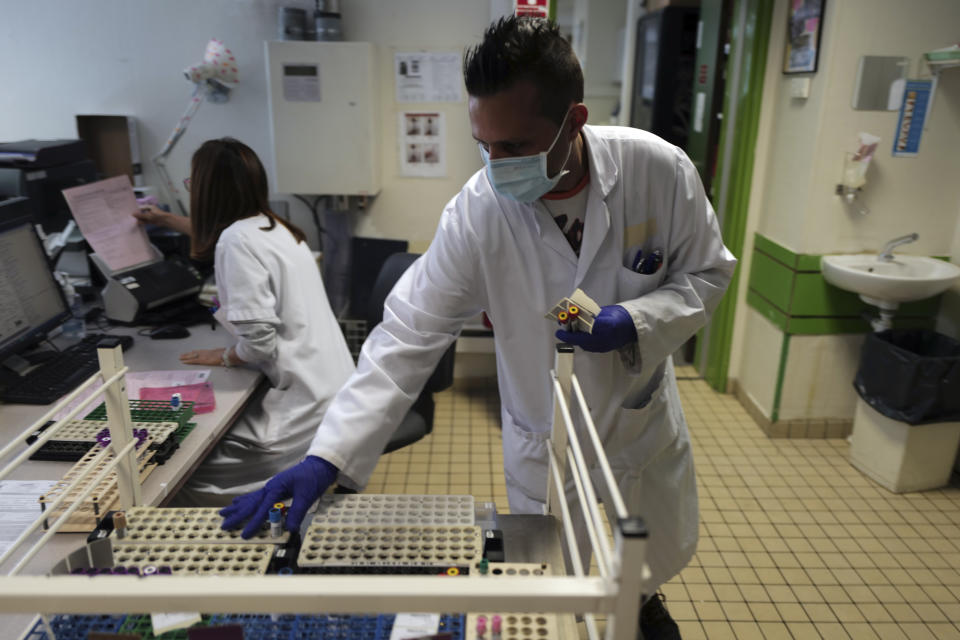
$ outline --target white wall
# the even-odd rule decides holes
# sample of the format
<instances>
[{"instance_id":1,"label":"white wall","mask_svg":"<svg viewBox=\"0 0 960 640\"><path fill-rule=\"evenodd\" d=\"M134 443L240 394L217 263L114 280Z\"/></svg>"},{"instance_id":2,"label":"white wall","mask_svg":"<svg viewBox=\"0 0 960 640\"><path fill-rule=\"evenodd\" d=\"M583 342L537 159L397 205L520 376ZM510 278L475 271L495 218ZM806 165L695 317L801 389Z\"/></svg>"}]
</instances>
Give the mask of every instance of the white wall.
<instances>
[{"instance_id":1,"label":"white wall","mask_svg":"<svg viewBox=\"0 0 960 640\"><path fill-rule=\"evenodd\" d=\"M624 19L627 9L627 0L575 0L572 21L573 44L583 66L585 85L585 102L589 111L588 123L600 125L611 124L611 115L620 100L620 87L623 68L622 59L624 54L618 42L624 35Z\"/></svg>"},{"instance_id":2,"label":"white wall","mask_svg":"<svg viewBox=\"0 0 960 640\"><path fill-rule=\"evenodd\" d=\"M845 0L841 2L827 2L819 69L812 77L811 96L806 101L790 98L787 88L793 76L780 75L772 147L772 169L764 201L764 218L759 231L800 253L822 253L877 250L890 237L913 231L920 233L919 242L901 249L906 253L948 256L957 221L960 196L960 153L960 73L949 72L944 76L917 158L893 158L890 151L898 112L856 111L850 107L858 62L861 55L905 55L912 60L911 78L929 75L925 64L920 61L922 53L955 42L960 21L960 4L954 0ZM869 215L859 215L833 193L841 174L844 151L854 151L858 132L870 132L883 138L867 176L868 180L862 200L871 209ZM771 51L770 64L782 65L782 52ZM774 31L783 28L775 22Z\"/></svg>"},{"instance_id":3,"label":"white wall","mask_svg":"<svg viewBox=\"0 0 960 640\"><path fill-rule=\"evenodd\" d=\"M859 363L860 350L865 337L861 334L843 335L791 335L785 370L779 409L779 420L810 419L853 419L857 396L852 385Z\"/></svg>"},{"instance_id":4,"label":"white wall","mask_svg":"<svg viewBox=\"0 0 960 640\"><path fill-rule=\"evenodd\" d=\"M241 80L226 105L203 105L167 163L174 178L187 176L191 152L205 139L229 135L248 143L267 165L272 165L262 41L276 38L276 6L297 4L280 0L37 0L0 0L0 110L0 140L76 138L74 115L95 113L137 116L144 160L157 153L186 106L193 86L182 77L181 69L202 59L205 44L212 36L223 40L237 58ZM345 38L373 42L379 46L382 131L383 192L358 222L357 234L410 239L413 250L423 250L431 239L443 206L481 162L470 136L465 103L436 105L416 104L408 107L437 109L446 112L449 138L447 179L399 179L395 134L397 111L407 105L395 105L392 74L392 48L461 50L479 40L491 17L491 3L475 0L436 2L432 0L344 0L341 4ZM304 227L315 245L315 230L305 207L295 201L291 205L294 221ZM145 162L147 184L158 183L151 165Z\"/></svg>"},{"instance_id":5,"label":"white wall","mask_svg":"<svg viewBox=\"0 0 960 640\"><path fill-rule=\"evenodd\" d=\"M960 340L960 283L956 283L951 289L945 292L941 300L941 305L936 330L955 339ZM955 232L950 256L953 263L960 264L960 222L958 222Z\"/></svg>"},{"instance_id":6,"label":"white wall","mask_svg":"<svg viewBox=\"0 0 960 640\"><path fill-rule=\"evenodd\" d=\"M744 365L740 382L742 389L767 418L771 417L774 407L775 395L784 336L776 326L754 309L747 307L744 319L750 338L745 346L743 355Z\"/></svg>"}]
</instances>

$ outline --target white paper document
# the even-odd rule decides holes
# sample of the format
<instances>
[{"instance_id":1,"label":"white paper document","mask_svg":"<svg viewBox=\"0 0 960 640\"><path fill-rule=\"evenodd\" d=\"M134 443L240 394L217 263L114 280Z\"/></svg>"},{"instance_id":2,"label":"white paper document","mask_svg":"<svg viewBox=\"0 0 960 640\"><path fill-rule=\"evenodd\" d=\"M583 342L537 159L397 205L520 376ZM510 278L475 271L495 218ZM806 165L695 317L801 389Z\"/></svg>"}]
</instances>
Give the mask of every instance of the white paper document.
<instances>
[{"instance_id":1,"label":"white paper document","mask_svg":"<svg viewBox=\"0 0 960 640\"><path fill-rule=\"evenodd\" d=\"M412 638L419 638L433 635L437 633L439 628L440 615L432 613L398 613L395 618L390 637L390 640L404 640Z\"/></svg>"},{"instance_id":2,"label":"white paper document","mask_svg":"<svg viewBox=\"0 0 960 640\"><path fill-rule=\"evenodd\" d=\"M53 487L58 482L54 480L34 481L15 481L5 480L0 483L0 554L4 553L10 548L12 544L35 519L40 513L39 498Z\"/></svg>"},{"instance_id":3,"label":"white paper document","mask_svg":"<svg viewBox=\"0 0 960 640\"><path fill-rule=\"evenodd\" d=\"M400 150L400 175L408 177L446 177L446 131L444 114L440 112L406 112L399 112Z\"/></svg>"},{"instance_id":4,"label":"white paper document","mask_svg":"<svg viewBox=\"0 0 960 640\"><path fill-rule=\"evenodd\" d=\"M132 215L139 208L128 176L124 175L64 190L63 194L74 218L82 233L93 249L114 272L153 260L155 255L150 246L143 228Z\"/></svg>"},{"instance_id":5,"label":"white paper document","mask_svg":"<svg viewBox=\"0 0 960 640\"><path fill-rule=\"evenodd\" d=\"M401 103L436 102L462 102L462 88L461 55L458 51L444 52L395 52L395 72L396 102Z\"/></svg>"},{"instance_id":6,"label":"white paper document","mask_svg":"<svg viewBox=\"0 0 960 640\"><path fill-rule=\"evenodd\" d=\"M197 623L201 622L201 614L193 612L175 613L151 613L151 619L154 635L159 635L174 630L188 628Z\"/></svg>"}]
</instances>

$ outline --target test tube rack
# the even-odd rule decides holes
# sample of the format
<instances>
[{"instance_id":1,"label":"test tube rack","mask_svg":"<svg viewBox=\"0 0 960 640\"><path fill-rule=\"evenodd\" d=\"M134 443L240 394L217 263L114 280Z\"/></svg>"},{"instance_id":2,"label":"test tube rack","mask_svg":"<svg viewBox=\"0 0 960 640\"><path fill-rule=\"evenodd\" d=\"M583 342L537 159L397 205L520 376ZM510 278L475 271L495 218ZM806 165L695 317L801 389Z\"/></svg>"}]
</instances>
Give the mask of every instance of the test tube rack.
<instances>
[{"instance_id":1,"label":"test tube rack","mask_svg":"<svg viewBox=\"0 0 960 640\"><path fill-rule=\"evenodd\" d=\"M436 525L475 525L475 505L473 496L467 495L333 494L327 494L320 501L314 521L322 521L326 525L396 525L429 523Z\"/></svg>"},{"instance_id":2,"label":"test tube rack","mask_svg":"<svg viewBox=\"0 0 960 640\"><path fill-rule=\"evenodd\" d=\"M459 567L467 569L481 559L483 546L480 526L442 525L341 525L311 524L304 538L298 559L299 567L344 568L373 567Z\"/></svg>"},{"instance_id":3,"label":"test tube rack","mask_svg":"<svg viewBox=\"0 0 960 640\"><path fill-rule=\"evenodd\" d=\"M244 639L252 640L390 640L396 615L391 614L373 615L275 615L253 614L218 614L203 616L201 622L194 627L242 626ZM90 632L134 634L142 640L155 640L149 615L132 614L123 616L63 615L53 616L50 621L58 640L86 640ZM448 633L453 640L464 640L465 616L445 614L440 616L439 633ZM49 640L39 620L24 640ZM161 635L162 640L188 640L188 630L175 630Z\"/></svg>"},{"instance_id":4,"label":"test tube rack","mask_svg":"<svg viewBox=\"0 0 960 640\"><path fill-rule=\"evenodd\" d=\"M97 436L105 427L103 421L87 420L73 420L57 424L55 433L57 441L73 441L96 442ZM161 442L178 428L179 424L175 422L151 422L141 421L132 423L134 429L146 429L152 439L156 442Z\"/></svg>"},{"instance_id":5,"label":"test tube rack","mask_svg":"<svg viewBox=\"0 0 960 640\"><path fill-rule=\"evenodd\" d=\"M554 614L538 613L476 612L467 614L465 633L465 640L524 640L551 639L560 637L558 616ZM470 572L480 578L496 579L500 577L522 577L529 576L533 578L553 574L550 564L520 563L491 563L485 572L481 571ZM493 616L500 616L502 626L499 635L495 637L492 632ZM477 623L481 616L485 617L486 633L481 637L477 631Z\"/></svg>"},{"instance_id":6,"label":"test tube rack","mask_svg":"<svg viewBox=\"0 0 960 640\"><path fill-rule=\"evenodd\" d=\"M177 422L181 428L187 426L194 413L194 401L183 401L179 409L171 409L170 403L157 400L128 400L131 417L131 420L143 422ZM85 416L85 420L107 421L106 404L101 403L98 407Z\"/></svg>"},{"instance_id":7,"label":"test tube rack","mask_svg":"<svg viewBox=\"0 0 960 640\"><path fill-rule=\"evenodd\" d=\"M112 543L114 564L128 567L137 566L142 574L147 567L169 566L175 575L211 575L226 576L249 575L265 575L275 549L273 544L173 544L158 543L150 544L128 543L115 538Z\"/></svg>"},{"instance_id":8,"label":"test tube rack","mask_svg":"<svg viewBox=\"0 0 960 640\"><path fill-rule=\"evenodd\" d=\"M113 457L112 452L97 460L103 449L95 445L46 493L41 496L39 500L42 509L67 492L68 499L46 516L55 519L68 509L73 503L92 483L98 471L107 465ZM81 505L60 528L58 532L88 532L97 526L97 521L100 516L113 508L119 497L118 477L115 469L105 477L83 501ZM139 479L141 483L156 467L150 445L158 441L163 442L173 433L174 427L169 425L154 428L136 450L139 473ZM97 469L85 478L77 481L81 473L89 466L93 466Z\"/></svg>"},{"instance_id":9,"label":"test tube rack","mask_svg":"<svg viewBox=\"0 0 960 640\"><path fill-rule=\"evenodd\" d=\"M284 531L279 537L271 537L268 525L249 539L242 538L239 530L224 531L221 527L223 519L216 508L161 508L140 506L126 511L127 527L123 543L174 544L188 544L192 545L213 543L241 545L248 544L283 544L289 540L289 532Z\"/></svg>"},{"instance_id":10,"label":"test tube rack","mask_svg":"<svg viewBox=\"0 0 960 640\"><path fill-rule=\"evenodd\" d=\"M46 461L75 462L83 459L97 441L97 435L106 428L103 421L81 420L74 420L57 423L51 423L56 435L41 446L29 459L33 460ZM177 422L133 422L133 429L146 429L151 433L157 429L156 425L173 426L173 437L165 440L155 438L152 447L155 452L156 461L161 464L172 455L185 435L193 428L189 427L184 433Z\"/></svg>"}]
</instances>

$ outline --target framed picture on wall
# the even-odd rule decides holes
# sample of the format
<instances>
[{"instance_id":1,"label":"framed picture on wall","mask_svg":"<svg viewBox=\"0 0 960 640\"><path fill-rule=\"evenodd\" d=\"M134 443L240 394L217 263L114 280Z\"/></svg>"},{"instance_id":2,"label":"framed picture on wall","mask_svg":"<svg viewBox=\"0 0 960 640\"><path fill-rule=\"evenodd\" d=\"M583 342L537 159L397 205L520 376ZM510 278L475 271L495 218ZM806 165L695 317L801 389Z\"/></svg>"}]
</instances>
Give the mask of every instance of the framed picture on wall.
<instances>
[{"instance_id":1,"label":"framed picture on wall","mask_svg":"<svg viewBox=\"0 0 960 640\"><path fill-rule=\"evenodd\" d=\"M817 70L820 36L822 29L824 7L826 0L789 0L788 29L783 72L787 74L798 73L811 73Z\"/></svg>"}]
</instances>

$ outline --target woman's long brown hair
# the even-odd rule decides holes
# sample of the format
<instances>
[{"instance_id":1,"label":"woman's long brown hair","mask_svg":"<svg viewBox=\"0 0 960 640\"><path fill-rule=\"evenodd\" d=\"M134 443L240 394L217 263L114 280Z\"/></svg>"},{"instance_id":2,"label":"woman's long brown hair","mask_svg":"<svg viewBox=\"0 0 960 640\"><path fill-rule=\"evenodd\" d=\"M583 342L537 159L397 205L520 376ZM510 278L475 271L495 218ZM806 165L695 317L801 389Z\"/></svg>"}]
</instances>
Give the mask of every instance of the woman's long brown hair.
<instances>
[{"instance_id":1,"label":"woman's long brown hair","mask_svg":"<svg viewBox=\"0 0 960 640\"><path fill-rule=\"evenodd\" d=\"M238 220L262 214L269 218L269 224L262 230L269 231L278 223L288 229L298 243L306 239L304 232L294 225L277 216L269 207L266 173L259 159L253 150L241 142L230 137L205 141L192 157L190 193L192 239L191 244L191 254L194 259L209 260L214 256L216 244L223 230Z\"/></svg>"}]
</instances>

